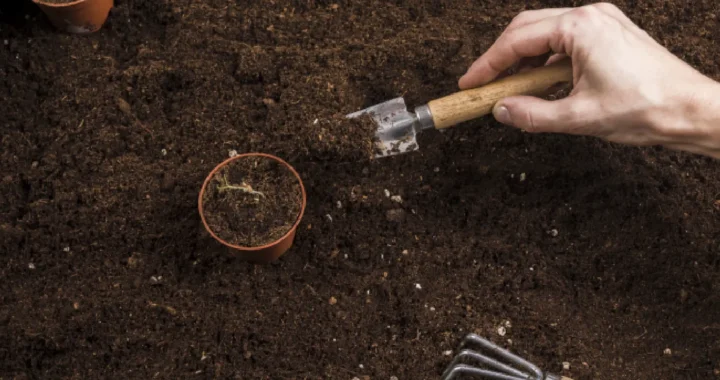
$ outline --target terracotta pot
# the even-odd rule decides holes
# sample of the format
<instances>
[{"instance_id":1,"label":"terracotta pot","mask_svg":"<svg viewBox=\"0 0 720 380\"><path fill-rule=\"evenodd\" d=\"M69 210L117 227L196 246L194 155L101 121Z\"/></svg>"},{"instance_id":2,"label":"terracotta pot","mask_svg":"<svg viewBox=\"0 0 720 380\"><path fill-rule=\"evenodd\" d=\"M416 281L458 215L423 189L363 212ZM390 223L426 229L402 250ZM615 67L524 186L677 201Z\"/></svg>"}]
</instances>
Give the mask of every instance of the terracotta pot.
<instances>
[{"instance_id":1,"label":"terracotta pot","mask_svg":"<svg viewBox=\"0 0 720 380\"><path fill-rule=\"evenodd\" d=\"M283 160L273 155L261 153L248 153L238 155L228 159L216 166L209 174L205 180L200 191L198 201L198 209L204 226L207 232L216 240L229 248L232 254L238 254L241 259L251 262L264 264L272 262L276 260L284 254L293 244L297 228L303 217L306 206L306 193L304 185L298 173L293 167ZM299 182L302 194L302 202L300 211L296 220L292 227L284 236L272 243L263 246L255 247L244 247L232 244L223 240L214 233L208 224L205 217L203 209L203 199L208 185L218 171L225 166L234 161L240 159L245 158L250 156L270 158L280 163L288 168L294 175Z\"/></svg>"},{"instance_id":2,"label":"terracotta pot","mask_svg":"<svg viewBox=\"0 0 720 380\"><path fill-rule=\"evenodd\" d=\"M66 3L52 3L45 0L33 0L47 16L53 25L66 32L77 34L85 34L92 33L100 29L107 19L110 10L114 4L114 0L79 0Z\"/></svg>"}]
</instances>

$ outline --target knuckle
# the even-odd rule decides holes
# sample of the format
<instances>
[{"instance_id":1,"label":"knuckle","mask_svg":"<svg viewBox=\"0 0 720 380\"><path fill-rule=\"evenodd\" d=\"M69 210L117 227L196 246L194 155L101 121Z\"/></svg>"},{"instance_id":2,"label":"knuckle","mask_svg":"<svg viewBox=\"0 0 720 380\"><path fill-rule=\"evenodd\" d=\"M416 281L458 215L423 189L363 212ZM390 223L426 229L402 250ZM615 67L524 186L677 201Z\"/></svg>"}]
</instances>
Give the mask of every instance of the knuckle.
<instances>
[{"instance_id":1,"label":"knuckle","mask_svg":"<svg viewBox=\"0 0 720 380\"><path fill-rule=\"evenodd\" d=\"M574 35L589 30L596 30L604 25L610 17L595 5L592 5L580 7L567 14L561 20L558 26L559 31L562 35L566 36L570 34Z\"/></svg>"},{"instance_id":2,"label":"knuckle","mask_svg":"<svg viewBox=\"0 0 720 380\"><path fill-rule=\"evenodd\" d=\"M566 16L568 17L563 17L557 25L556 31L560 38L565 38L575 33L582 22L581 20L576 17Z\"/></svg>"},{"instance_id":3,"label":"knuckle","mask_svg":"<svg viewBox=\"0 0 720 380\"><path fill-rule=\"evenodd\" d=\"M580 7L570 13L574 16L574 17L581 20L586 21L599 17L601 12L597 8L592 5Z\"/></svg>"},{"instance_id":4,"label":"knuckle","mask_svg":"<svg viewBox=\"0 0 720 380\"><path fill-rule=\"evenodd\" d=\"M611 13L615 13L620 12L620 9L615 5L611 3L605 2L601 2L593 5L592 7Z\"/></svg>"},{"instance_id":5,"label":"knuckle","mask_svg":"<svg viewBox=\"0 0 720 380\"><path fill-rule=\"evenodd\" d=\"M509 25L509 27L512 27L523 24L530 16L529 13L531 11L523 11L514 16Z\"/></svg>"}]
</instances>

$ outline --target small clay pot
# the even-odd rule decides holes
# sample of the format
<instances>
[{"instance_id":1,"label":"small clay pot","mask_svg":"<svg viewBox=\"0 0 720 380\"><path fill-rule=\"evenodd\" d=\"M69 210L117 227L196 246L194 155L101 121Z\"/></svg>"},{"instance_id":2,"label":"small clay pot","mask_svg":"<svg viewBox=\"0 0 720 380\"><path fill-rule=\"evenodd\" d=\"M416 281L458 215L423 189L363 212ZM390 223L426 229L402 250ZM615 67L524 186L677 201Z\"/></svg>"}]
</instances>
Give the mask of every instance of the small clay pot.
<instances>
[{"instance_id":1,"label":"small clay pot","mask_svg":"<svg viewBox=\"0 0 720 380\"><path fill-rule=\"evenodd\" d=\"M59 29L72 34L87 34L92 33L100 29L108 18L109 12L114 4L114 0L79 0L66 3L54 3L43 0L33 0L47 16L53 25Z\"/></svg>"},{"instance_id":2,"label":"small clay pot","mask_svg":"<svg viewBox=\"0 0 720 380\"><path fill-rule=\"evenodd\" d=\"M207 232L216 240L230 249L231 254L236 254L242 259L246 261L261 264L266 264L275 261L289 250L293 244L297 228L304 215L307 200L305 188L301 178L295 169L285 161L273 155L261 153L249 153L238 155L228 159L216 166L209 174L205 180L200 191L198 201L198 210L204 226ZM302 202L300 211L295 222L289 231L283 236L277 240L267 245L255 247L244 247L232 244L222 239L215 234L208 224L203 210L204 196L209 183L211 182L217 172L227 165L236 160L246 158L251 156L271 158L289 169L295 177L299 183L302 195Z\"/></svg>"}]
</instances>

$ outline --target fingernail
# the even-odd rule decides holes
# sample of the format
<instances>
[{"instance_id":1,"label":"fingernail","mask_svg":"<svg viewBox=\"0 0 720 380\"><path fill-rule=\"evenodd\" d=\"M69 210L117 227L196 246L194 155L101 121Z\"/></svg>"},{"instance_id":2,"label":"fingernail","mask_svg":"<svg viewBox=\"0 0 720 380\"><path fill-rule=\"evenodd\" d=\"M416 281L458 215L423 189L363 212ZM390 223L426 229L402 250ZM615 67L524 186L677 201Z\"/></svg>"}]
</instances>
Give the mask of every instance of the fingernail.
<instances>
[{"instance_id":1,"label":"fingernail","mask_svg":"<svg viewBox=\"0 0 720 380\"><path fill-rule=\"evenodd\" d=\"M505 106L501 105L494 108L493 113L495 119L501 123L509 125L513 124L512 123L508 109Z\"/></svg>"}]
</instances>

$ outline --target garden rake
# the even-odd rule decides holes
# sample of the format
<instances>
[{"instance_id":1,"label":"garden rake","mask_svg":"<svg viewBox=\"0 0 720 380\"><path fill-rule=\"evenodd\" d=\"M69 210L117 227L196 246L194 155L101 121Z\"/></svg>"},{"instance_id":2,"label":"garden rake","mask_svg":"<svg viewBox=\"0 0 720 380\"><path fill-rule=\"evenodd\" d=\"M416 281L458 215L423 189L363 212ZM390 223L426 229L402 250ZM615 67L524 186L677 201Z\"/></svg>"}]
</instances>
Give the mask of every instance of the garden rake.
<instances>
[{"instance_id":1,"label":"garden rake","mask_svg":"<svg viewBox=\"0 0 720 380\"><path fill-rule=\"evenodd\" d=\"M375 157L385 157L414 151L420 149L415 135L423 130L434 129L441 130L491 113L494 106L502 98L519 95L538 95L559 84L573 81L573 71L570 59L564 59L552 64L503 78L478 88L458 92L429 102L409 112L402 96L347 115L347 119L370 115L377 127L375 138Z\"/></svg>"},{"instance_id":2,"label":"garden rake","mask_svg":"<svg viewBox=\"0 0 720 380\"><path fill-rule=\"evenodd\" d=\"M545 373L533 364L518 356L475 334L470 333L466 336L459 347L460 351L453 360L442 375L442 380L457 380L464 378L500 380L573 380L568 378L549 373ZM505 359L505 364L499 359ZM478 350L471 349L476 346Z\"/></svg>"}]
</instances>

